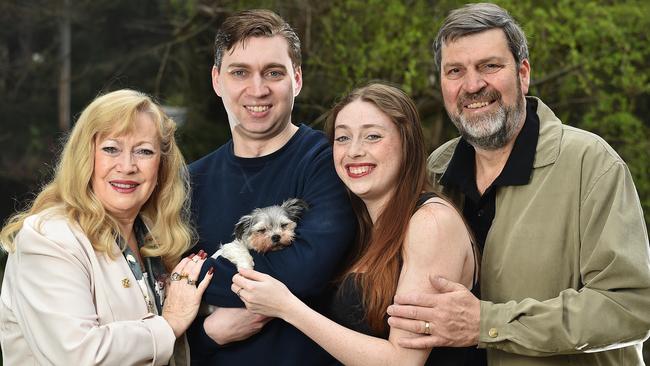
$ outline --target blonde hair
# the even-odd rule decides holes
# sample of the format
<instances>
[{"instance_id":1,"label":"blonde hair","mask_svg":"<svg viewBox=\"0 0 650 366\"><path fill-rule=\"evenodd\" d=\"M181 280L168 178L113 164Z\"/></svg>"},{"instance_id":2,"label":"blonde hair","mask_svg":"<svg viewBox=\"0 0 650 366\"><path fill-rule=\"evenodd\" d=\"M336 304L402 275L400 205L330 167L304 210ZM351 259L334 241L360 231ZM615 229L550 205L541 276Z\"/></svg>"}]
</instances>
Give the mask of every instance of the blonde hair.
<instances>
[{"instance_id":1,"label":"blonde hair","mask_svg":"<svg viewBox=\"0 0 650 366\"><path fill-rule=\"evenodd\" d=\"M115 258L114 247L119 228L117 220L109 214L92 191L91 183L94 167L95 138L115 134L119 135L132 132L135 127L135 121L139 113L147 113L153 120L159 135L161 156L156 187L141 209L140 216L149 229L141 252L145 256L160 256L169 270L192 244L194 233L189 224L189 176L186 164L174 138L176 125L150 97L138 91L125 89L112 92L98 97L85 108L71 132L56 167L54 178L39 193L29 208L12 216L0 232L0 243L6 251L13 252L16 248L14 240L27 217L53 207L62 207L68 219L77 223L88 237L96 252L107 254L111 259Z\"/></svg>"}]
</instances>

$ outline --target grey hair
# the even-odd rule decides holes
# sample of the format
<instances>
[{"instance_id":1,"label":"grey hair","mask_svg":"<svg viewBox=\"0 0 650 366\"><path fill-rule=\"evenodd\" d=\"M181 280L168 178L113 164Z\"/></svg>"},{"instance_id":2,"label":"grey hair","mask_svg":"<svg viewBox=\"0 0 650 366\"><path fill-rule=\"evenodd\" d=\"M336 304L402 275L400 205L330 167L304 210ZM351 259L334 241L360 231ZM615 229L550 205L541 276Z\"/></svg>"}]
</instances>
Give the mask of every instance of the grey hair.
<instances>
[{"instance_id":1,"label":"grey hair","mask_svg":"<svg viewBox=\"0 0 650 366\"><path fill-rule=\"evenodd\" d=\"M517 67L519 67L524 59L528 59L529 55L526 37L522 29L507 11L497 5L489 3L475 3L465 5L464 7L453 10L444 21L437 35L433 45L436 66L439 72L441 69L441 50L444 43L450 41L454 41L462 37L497 28L502 29L506 37L509 48L515 60Z\"/></svg>"}]
</instances>

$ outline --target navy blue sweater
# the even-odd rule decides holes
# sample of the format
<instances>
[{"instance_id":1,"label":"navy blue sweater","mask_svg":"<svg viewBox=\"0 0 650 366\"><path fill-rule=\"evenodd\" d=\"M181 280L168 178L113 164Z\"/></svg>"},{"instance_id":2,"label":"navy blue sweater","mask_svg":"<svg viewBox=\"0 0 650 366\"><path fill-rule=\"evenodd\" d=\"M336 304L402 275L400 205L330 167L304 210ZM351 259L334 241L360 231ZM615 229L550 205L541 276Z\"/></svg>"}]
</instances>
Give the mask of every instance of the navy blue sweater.
<instances>
[{"instance_id":1,"label":"navy blue sweater","mask_svg":"<svg viewBox=\"0 0 650 366\"><path fill-rule=\"evenodd\" d=\"M210 255L218 249L220 244L232 241L234 225L240 217L251 212L254 208L278 204L286 199L295 197L304 199L310 206L298 223L294 244L282 250L261 255L253 252L256 270L267 273L283 282L293 293L315 309L319 309L325 300L328 285L354 238L355 220L344 186L336 174L333 164L331 147L323 133L302 125L284 147L269 155L256 158L242 158L234 156L232 140L210 154L190 165L192 184L192 210L199 237L198 246L191 251L205 250ZM193 365L325 365L335 362L326 352L294 327L279 319L272 320L257 334L246 340L220 347L205 334L202 326L203 318L198 318L188 331ZM232 277L236 270L230 262L220 257L216 260L209 259L203 266L202 277L210 266L214 266L215 272L213 279L204 296L204 302L223 307L243 307L243 303L230 289Z\"/></svg>"}]
</instances>

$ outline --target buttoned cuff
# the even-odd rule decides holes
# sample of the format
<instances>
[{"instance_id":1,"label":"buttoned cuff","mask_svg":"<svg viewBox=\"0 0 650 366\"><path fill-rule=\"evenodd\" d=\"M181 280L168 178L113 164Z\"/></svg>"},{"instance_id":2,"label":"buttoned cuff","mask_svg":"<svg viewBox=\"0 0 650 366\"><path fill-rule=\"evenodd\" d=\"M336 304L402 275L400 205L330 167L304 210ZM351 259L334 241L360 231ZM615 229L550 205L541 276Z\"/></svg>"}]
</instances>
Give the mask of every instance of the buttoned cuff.
<instances>
[{"instance_id":1,"label":"buttoned cuff","mask_svg":"<svg viewBox=\"0 0 650 366\"><path fill-rule=\"evenodd\" d=\"M497 304L487 301L481 301L480 306L480 324L478 346L480 348L485 348L508 339L509 337L510 323L512 315L512 308L516 303L513 301L503 304Z\"/></svg>"}]
</instances>

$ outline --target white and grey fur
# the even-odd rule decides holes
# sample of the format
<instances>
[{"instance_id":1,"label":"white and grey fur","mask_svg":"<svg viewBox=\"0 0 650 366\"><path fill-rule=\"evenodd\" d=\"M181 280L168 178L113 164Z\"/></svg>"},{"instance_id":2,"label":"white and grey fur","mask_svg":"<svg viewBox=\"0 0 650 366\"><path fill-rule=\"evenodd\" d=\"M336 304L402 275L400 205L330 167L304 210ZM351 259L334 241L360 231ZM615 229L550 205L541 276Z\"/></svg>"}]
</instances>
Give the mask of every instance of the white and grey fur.
<instances>
[{"instance_id":1,"label":"white and grey fur","mask_svg":"<svg viewBox=\"0 0 650 366\"><path fill-rule=\"evenodd\" d=\"M283 249L285 247L291 245L294 239L297 222L308 207L304 200L293 198L285 201L280 205L276 205L254 209L250 214L242 216L235 226L234 233L235 239L231 242L224 245L211 257L216 258L221 256L229 260L239 268L253 269L254 265L253 258L250 253L250 249L260 253Z\"/></svg>"}]
</instances>

